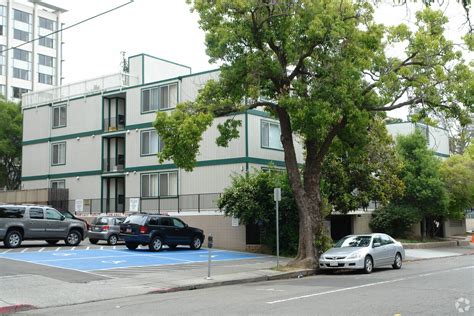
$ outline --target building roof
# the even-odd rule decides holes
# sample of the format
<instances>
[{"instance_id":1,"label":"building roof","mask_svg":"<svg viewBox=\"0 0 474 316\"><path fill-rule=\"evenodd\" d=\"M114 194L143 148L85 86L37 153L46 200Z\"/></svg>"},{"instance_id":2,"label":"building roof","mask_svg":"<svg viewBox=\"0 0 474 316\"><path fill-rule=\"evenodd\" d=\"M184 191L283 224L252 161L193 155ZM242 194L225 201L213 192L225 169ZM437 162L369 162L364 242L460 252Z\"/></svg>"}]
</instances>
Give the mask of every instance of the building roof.
<instances>
[{"instance_id":1,"label":"building roof","mask_svg":"<svg viewBox=\"0 0 474 316\"><path fill-rule=\"evenodd\" d=\"M40 5L44 7L52 10L55 12L63 13L68 11L67 10L53 5L47 3L39 0L28 0L29 2Z\"/></svg>"}]
</instances>

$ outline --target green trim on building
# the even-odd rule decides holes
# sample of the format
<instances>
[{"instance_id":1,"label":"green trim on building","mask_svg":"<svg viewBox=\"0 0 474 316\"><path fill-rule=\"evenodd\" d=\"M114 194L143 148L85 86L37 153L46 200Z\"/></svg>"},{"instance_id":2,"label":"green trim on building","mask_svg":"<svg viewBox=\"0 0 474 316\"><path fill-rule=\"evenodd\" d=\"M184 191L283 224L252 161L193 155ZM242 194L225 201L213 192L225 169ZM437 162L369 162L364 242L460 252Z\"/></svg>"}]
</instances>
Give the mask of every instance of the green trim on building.
<instances>
[{"instance_id":1,"label":"green trim on building","mask_svg":"<svg viewBox=\"0 0 474 316\"><path fill-rule=\"evenodd\" d=\"M36 180L53 179L67 178L81 176L88 176L101 175L103 171L99 170L94 170L92 171L75 172L65 173L55 174L45 175L29 176L23 177L22 176L21 181L32 181Z\"/></svg>"},{"instance_id":2,"label":"green trim on building","mask_svg":"<svg viewBox=\"0 0 474 316\"><path fill-rule=\"evenodd\" d=\"M53 142L71 139L79 137L85 137L95 135L100 135L103 133L102 130L96 130L94 131L84 132L72 134L57 136L53 136L49 138L44 138L26 141L22 141L22 146L48 142Z\"/></svg>"}]
</instances>

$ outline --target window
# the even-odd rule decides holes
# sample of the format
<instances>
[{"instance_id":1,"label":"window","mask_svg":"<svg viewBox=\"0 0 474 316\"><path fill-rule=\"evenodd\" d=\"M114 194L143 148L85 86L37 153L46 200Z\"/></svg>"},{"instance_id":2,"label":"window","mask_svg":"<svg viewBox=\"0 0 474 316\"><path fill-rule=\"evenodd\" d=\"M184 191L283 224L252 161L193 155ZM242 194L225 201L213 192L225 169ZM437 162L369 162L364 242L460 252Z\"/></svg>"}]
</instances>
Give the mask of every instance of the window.
<instances>
[{"instance_id":1,"label":"window","mask_svg":"<svg viewBox=\"0 0 474 316\"><path fill-rule=\"evenodd\" d=\"M31 219L44 219L44 214L43 209L39 208L30 208L29 213L30 220Z\"/></svg>"},{"instance_id":2,"label":"window","mask_svg":"<svg viewBox=\"0 0 474 316\"><path fill-rule=\"evenodd\" d=\"M23 217L25 210L24 208L20 207L0 207L0 218L23 218Z\"/></svg>"},{"instance_id":3,"label":"window","mask_svg":"<svg viewBox=\"0 0 474 316\"><path fill-rule=\"evenodd\" d=\"M142 180L141 187L142 193L142 197L157 197L158 195L158 174L143 174L141 180Z\"/></svg>"},{"instance_id":4,"label":"window","mask_svg":"<svg viewBox=\"0 0 474 316\"><path fill-rule=\"evenodd\" d=\"M43 66L53 67L54 65L54 57L49 56L41 54L38 54L38 61L39 65L45 65Z\"/></svg>"},{"instance_id":5,"label":"window","mask_svg":"<svg viewBox=\"0 0 474 316\"><path fill-rule=\"evenodd\" d=\"M50 185L52 189L65 189L65 180L54 180L56 181L51 181Z\"/></svg>"},{"instance_id":6,"label":"window","mask_svg":"<svg viewBox=\"0 0 474 316\"><path fill-rule=\"evenodd\" d=\"M149 219L148 225L159 225L159 223L158 218L154 217L153 217Z\"/></svg>"},{"instance_id":7,"label":"window","mask_svg":"<svg viewBox=\"0 0 474 316\"><path fill-rule=\"evenodd\" d=\"M16 68L14 66L13 71L13 77L16 78L24 80L29 80L29 71L24 69Z\"/></svg>"},{"instance_id":8,"label":"window","mask_svg":"<svg viewBox=\"0 0 474 316\"><path fill-rule=\"evenodd\" d=\"M142 131L141 134L141 155L154 155L161 151L163 148L164 144L162 140L158 135L156 130L148 130L146 131Z\"/></svg>"},{"instance_id":9,"label":"window","mask_svg":"<svg viewBox=\"0 0 474 316\"><path fill-rule=\"evenodd\" d=\"M381 238L381 244L384 245L392 244L393 242L388 236L382 235Z\"/></svg>"},{"instance_id":10,"label":"window","mask_svg":"<svg viewBox=\"0 0 474 316\"><path fill-rule=\"evenodd\" d=\"M14 98L21 98L21 96L25 93L29 92L29 90L27 89L16 87L12 87L13 94L12 92L12 94Z\"/></svg>"},{"instance_id":11,"label":"window","mask_svg":"<svg viewBox=\"0 0 474 316\"><path fill-rule=\"evenodd\" d=\"M39 45L46 47L53 48L54 46L54 40L52 38L46 37L40 37L39 40Z\"/></svg>"},{"instance_id":12,"label":"window","mask_svg":"<svg viewBox=\"0 0 474 316\"><path fill-rule=\"evenodd\" d=\"M185 225L181 220L174 218L173 217L173 222L175 227L180 228L184 228L185 226Z\"/></svg>"},{"instance_id":13,"label":"window","mask_svg":"<svg viewBox=\"0 0 474 316\"><path fill-rule=\"evenodd\" d=\"M59 106L53 107L53 128L64 127L67 125L67 109L66 105L63 105Z\"/></svg>"},{"instance_id":14,"label":"window","mask_svg":"<svg viewBox=\"0 0 474 316\"><path fill-rule=\"evenodd\" d=\"M141 179L141 196L144 197L172 196L177 196L177 172L166 172L164 173L142 174Z\"/></svg>"},{"instance_id":15,"label":"window","mask_svg":"<svg viewBox=\"0 0 474 316\"><path fill-rule=\"evenodd\" d=\"M280 124L262 120L261 123L261 146L265 148L275 149L280 150L284 150L281 142L280 133L281 135L280 128Z\"/></svg>"},{"instance_id":16,"label":"window","mask_svg":"<svg viewBox=\"0 0 474 316\"><path fill-rule=\"evenodd\" d=\"M178 90L177 84L172 84L163 86L150 88L142 90L142 113L168 109L176 107L177 101L177 94Z\"/></svg>"},{"instance_id":17,"label":"window","mask_svg":"<svg viewBox=\"0 0 474 316\"><path fill-rule=\"evenodd\" d=\"M30 40L30 33L28 32L17 29L14 29L14 33L13 37L18 40L25 41L25 42Z\"/></svg>"},{"instance_id":18,"label":"window","mask_svg":"<svg viewBox=\"0 0 474 316\"><path fill-rule=\"evenodd\" d=\"M39 17L39 26L40 28L44 28L52 31L54 30L55 22L52 20L47 19L42 17Z\"/></svg>"},{"instance_id":19,"label":"window","mask_svg":"<svg viewBox=\"0 0 474 316\"><path fill-rule=\"evenodd\" d=\"M52 146L52 165L64 165L66 162L66 144L67 143L64 142L60 143L53 143Z\"/></svg>"},{"instance_id":20,"label":"window","mask_svg":"<svg viewBox=\"0 0 474 316\"><path fill-rule=\"evenodd\" d=\"M30 17L31 15L29 13L15 9L14 10L14 20L23 22L29 24L30 24Z\"/></svg>"},{"instance_id":21,"label":"window","mask_svg":"<svg viewBox=\"0 0 474 316\"><path fill-rule=\"evenodd\" d=\"M38 82L41 83L51 85L53 85L53 76L51 75L40 73L38 73Z\"/></svg>"},{"instance_id":22,"label":"window","mask_svg":"<svg viewBox=\"0 0 474 316\"><path fill-rule=\"evenodd\" d=\"M30 60L30 52L28 52L28 51L16 48L14 48L13 53L13 58L15 59L24 61L29 62Z\"/></svg>"},{"instance_id":23,"label":"window","mask_svg":"<svg viewBox=\"0 0 474 316\"><path fill-rule=\"evenodd\" d=\"M46 212L46 219L51 220L61 220L61 216L62 216L59 212L53 209L47 209Z\"/></svg>"},{"instance_id":24,"label":"window","mask_svg":"<svg viewBox=\"0 0 474 316\"><path fill-rule=\"evenodd\" d=\"M165 226L174 226L173 223L172 219L170 218L169 218L164 217L160 218L160 225Z\"/></svg>"}]
</instances>

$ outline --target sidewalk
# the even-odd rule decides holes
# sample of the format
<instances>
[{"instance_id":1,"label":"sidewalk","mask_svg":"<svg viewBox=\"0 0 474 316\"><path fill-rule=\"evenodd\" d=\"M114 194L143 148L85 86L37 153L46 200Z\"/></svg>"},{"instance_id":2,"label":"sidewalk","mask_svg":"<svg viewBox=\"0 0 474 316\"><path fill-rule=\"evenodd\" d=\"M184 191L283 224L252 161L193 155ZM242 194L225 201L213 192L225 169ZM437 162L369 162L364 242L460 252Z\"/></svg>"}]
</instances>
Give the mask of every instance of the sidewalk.
<instances>
[{"instance_id":1,"label":"sidewalk","mask_svg":"<svg viewBox=\"0 0 474 316\"><path fill-rule=\"evenodd\" d=\"M77 281L69 282L38 275L25 274L13 276L0 277L0 314L14 311L16 305L22 305L26 308L40 308L79 304L88 302L135 296L153 293L163 293L243 283L289 278L295 278L313 274L313 271L302 270L287 272L281 272L273 269L276 265L276 257L266 256L262 258L220 262L215 262L212 267L210 280L206 279L207 275L207 263L202 263L145 268L106 270L97 275L97 281L82 283ZM464 247L427 249L406 249L406 261L412 261L474 254L474 244ZM290 259L281 257L280 264L285 265Z\"/></svg>"}]
</instances>

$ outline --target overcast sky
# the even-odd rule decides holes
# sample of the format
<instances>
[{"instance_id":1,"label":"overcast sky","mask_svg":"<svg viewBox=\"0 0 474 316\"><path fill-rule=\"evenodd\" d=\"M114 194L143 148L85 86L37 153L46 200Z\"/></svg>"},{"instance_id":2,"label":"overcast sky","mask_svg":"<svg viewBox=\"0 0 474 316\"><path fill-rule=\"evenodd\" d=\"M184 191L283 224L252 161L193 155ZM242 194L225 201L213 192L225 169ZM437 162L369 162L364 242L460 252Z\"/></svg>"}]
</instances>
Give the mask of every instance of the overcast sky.
<instances>
[{"instance_id":1,"label":"overcast sky","mask_svg":"<svg viewBox=\"0 0 474 316\"><path fill-rule=\"evenodd\" d=\"M190 13L190 7L182 0L135 0L134 2L117 10L65 31L64 32L64 52L63 57L65 61L63 71L64 83L69 83L120 71L121 51L125 51L128 57L140 53L145 53L190 66L194 72L217 68L208 63L208 58L205 52L204 33L199 29L197 13ZM62 17L63 22L68 26L97 14L128 2L128 0L46 0L44 1L68 10ZM378 10L377 19L385 24L412 23L414 16L414 9L409 10L405 7L394 8L390 5L384 5ZM452 22L449 27L450 36L459 42L459 35L467 33L465 29L460 28L463 19L459 4L455 1L451 0L451 5L446 12ZM405 118L407 111L401 111L397 116Z\"/></svg>"}]
</instances>

